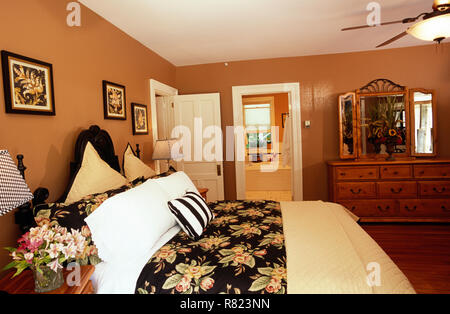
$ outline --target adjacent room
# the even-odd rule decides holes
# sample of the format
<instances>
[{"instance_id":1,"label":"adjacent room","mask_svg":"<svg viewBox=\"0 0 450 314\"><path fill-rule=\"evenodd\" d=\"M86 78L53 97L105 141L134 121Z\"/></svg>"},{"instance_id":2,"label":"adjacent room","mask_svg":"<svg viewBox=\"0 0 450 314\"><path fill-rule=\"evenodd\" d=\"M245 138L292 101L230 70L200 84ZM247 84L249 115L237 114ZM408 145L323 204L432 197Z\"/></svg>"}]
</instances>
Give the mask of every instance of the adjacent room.
<instances>
[{"instance_id":1,"label":"adjacent room","mask_svg":"<svg viewBox=\"0 0 450 314\"><path fill-rule=\"evenodd\" d=\"M314 1L292 0L126 0L30 0L0 2L0 46L1 56L0 97L0 294L171 294L176 301L160 304L174 312L183 308L186 295L214 294L217 299L243 294L261 306L277 294L450 294L450 123L450 0L332 0ZM290 302L273 302L270 311L283 312ZM223 301L210 308L220 312Z\"/></svg>"}]
</instances>

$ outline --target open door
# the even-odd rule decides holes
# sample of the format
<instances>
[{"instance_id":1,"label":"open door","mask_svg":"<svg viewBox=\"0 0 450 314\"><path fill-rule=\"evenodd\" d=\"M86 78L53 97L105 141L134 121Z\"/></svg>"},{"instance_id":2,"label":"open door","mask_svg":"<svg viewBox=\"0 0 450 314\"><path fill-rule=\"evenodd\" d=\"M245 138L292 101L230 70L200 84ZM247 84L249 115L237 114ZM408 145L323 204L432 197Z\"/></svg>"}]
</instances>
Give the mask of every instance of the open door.
<instances>
[{"instance_id":1,"label":"open door","mask_svg":"<svg viewBox=\"0 0 450 314\"><path fill-rule=\"evenodd\" d=\"M174 106L174 126L183 126L189 129L190 133L191 148L190 152L185 150L183 152L184 156L183 161L177 163L177 170L181 170L187 173L191 179L198 188L208 188L207 201L224 200L223 167L223 139L221 129L220 98L219 92L213 94L179 95L172 98ZM205 156L204 152L211 146L214 137L216 139L213 151L220 155L220 159L215 159L211 161L211 156ZM220 139L210 132L215 129L220 132ZM190 154L190 158L186 158L186 153Z\"/></svg>"}]
</instances>

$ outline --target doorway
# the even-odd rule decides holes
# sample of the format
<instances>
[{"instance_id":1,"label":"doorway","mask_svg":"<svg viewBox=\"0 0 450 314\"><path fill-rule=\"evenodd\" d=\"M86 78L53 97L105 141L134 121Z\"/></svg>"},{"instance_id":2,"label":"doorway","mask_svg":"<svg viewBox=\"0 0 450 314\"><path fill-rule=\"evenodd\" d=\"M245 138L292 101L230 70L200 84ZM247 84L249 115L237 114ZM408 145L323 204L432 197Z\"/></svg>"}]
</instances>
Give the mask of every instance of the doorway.
<instances>
[{"instance_id":1,"label":"doorway","mask_svg":"<svg viewBox=\"0 0 450 314\"><path fill-rule=\"evenodd\" d=\"M283 142L287 128L287 120L289 117L289 93L276 93L278 94L254 95L246 95L242 97L245 132L246 154L245 174L246 180L246 199L251 200L269 199L276 201L292 201L292 190L290 156L285 155L291 153L283 150ZM271 166L271 171L263 171L264 166L266 169Z\"/></svg>"},{"instance_id":2,"label":"doorway","mask_svg":"<svg viewBox=\"0 0 450 314\"><path fill-rule=\"evenodd\" d=\"M245 141L235 138L235 152L244 151L248 153L245 161L239 160L235 160L236 178L236 190L238 199L247 199L247 192L258 191L253 189L266 189L259 192L261 197L255 194L248 195L252 198L265 199L269 199L270 194L264 194L264 191L276 191L271 198L279 198L280 200L291 199L298 201L303 200L302 156L301 133L300 88L299 83L285 83L281 84L273 84L242 86L237 86L233 87L233 103L234 127L245 127L247 122L252 122L245 120L245 111L244 104L247 99L254 99L277 95L281 95L288 98L288 110L282 118L280 113L279 119L284 119L288 116L290 127L289 137L288 141L290 162L285 169L280 168L281 173L271 172L267 174L274 174L274 178L264 177L265 174L259 171L261 166L268 162L272 161L275 157L270 149L264 158L264 154L259 154L262 159L254 163L254 157L251 152L252 146L248 152L248 139ZM265 115L265 121L269 120L269 107L267 104L268 100L265 100L266 104L260 103L260 108L266 108L255 115ZM270 111L270 116L277 121L277 113ZM279 156L278 162L283 166L283 159L288 156ZM257 139L268 135L258 131ZM277 181L270 181L281 178L284 185L280 185ZM291 194L280 192L276 190L280 187L282 191L291 191ZM284 134L283 127L279 132ZM251 137L255 138L255 135L245 135ZM243 134L236 133L235 137ZM291 184L284 184L289 180ZM247 110L252 110L250 105ZM253 108L258 108L258 106L253 106ZM270 183L266 183L268 179Z\"/></svg>"}]
</instances>

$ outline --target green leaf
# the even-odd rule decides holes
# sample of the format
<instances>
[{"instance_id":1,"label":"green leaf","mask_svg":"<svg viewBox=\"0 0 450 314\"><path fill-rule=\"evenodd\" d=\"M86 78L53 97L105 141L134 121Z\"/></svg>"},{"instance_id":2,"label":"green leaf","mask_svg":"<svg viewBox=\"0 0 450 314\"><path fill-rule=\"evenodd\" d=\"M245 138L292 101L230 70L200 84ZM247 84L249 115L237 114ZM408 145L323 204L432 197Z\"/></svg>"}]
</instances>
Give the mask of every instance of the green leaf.
<instances>
[{"instance_id":1,"label":"green leaf","mask_svg":"<svg viewBox=\"0 0 450 314\"><path fill-rule=\"evenodd\" d=\"M263 276L254 281L249 289L249 291L256 292L254 291L259 291L265 289L270 282L271 281L271 277Z\"/></svg>"},{"instance_id":2,"label":"green leaf","mask_svg":"<svg viewBox=\"0 0 450 314\"><path fill-rule=\"evenodd\" d=\"M176 275L169 277L164 284L162 288L167 290L176 287L181 280L182 280L183 276L184 275L178 274L176 274Z\"/></svg>"},{"instance_id":3,"label":"green leaf","mask_svg":"<svg viewBox=\"0 0 450 314\"><path fill-rule=\"evenodd\" d=\"M4 247L4 249L11 253L15 252L16 250L17 252L17 248L8 247Z\"/></svg>"},{"instance_id":4,"label":"green leaf","mask_svg":"<svg viewBox=\"0 0 450 314\"><path fill-rule=\"evenodd\" d=\"M49 209L47 210L41 210L37 213L36 217L41 217L49 219L51 214L51 210Z\"/></svg>"},{"instance_id":5,"label":"green leaf","mask_svg":"<svg viewBox=\"0 0 450 314\"><path fill-rule=\"evenodd\" d=\"M233 261L234 257L234 255L230 255L226 257L225 257L218 262L221 263L228 263L232 261Z\"/></svg>"},{"instance_id":6,"label":"green leaf","mask_svg":"<svg viewBox=\"0 0 450 314\"><path fill-rule=\"evenodd\" d=\"M204 270L204 275L206 275L212 272L217 266L202 266L202 270Z\"/></svg>"},{"instance_id":7,"label":"green leaf","mask_svg":"<svg viewBox=\"0 0 450 314\"><path fill-rule=\"evenodd\" d=\"M89 258L90 264L95 266L96 265L101 263L103 261L99 258L100 257L96 255L93 255L89 256Z\"/></svg>"},{"instance_id":8,"label":"green leaf","mask_svg":"<svg viewBox=\"0 0 450 314\"><path fill-rule=\"evenodd\" d=\"M251 257L245 264L250 267L253 268L255 265L255 258L253 257Z\"/></svg>"},{"instance_id":9,"label":"green leaf","mask_svg":"<svg viewBox=\"0 0 450 314\"><path fill-rule=\"evenodd\" d=\"M262 268L258 268L258 272L263 275L268 276L272 276L273 268L269 267L260 267Z\"/></svg>"},{"instance_id":10,"label":"green leaf","mask_svg":"<svg viewBox=\"0 0 450 314\"><path fill-rule=\"evenodd\" d=\"M189 265L181 263L179 265L178 263L175 267L178 273L179 272L180 274L184 274L189 267Z\"/></svg>"},{"instance_id":11,"label":"green leaf","mask_svg":"<svg viewBox=\"0 0 450 314\"><path fill-rule=\"evenodd\" d=\"M140 294L149 294L148 291L142 288L140 288L136 291Z\"/></svg>"},{"instance_id":12,"label":"green leaf","mask_svg":"<svg viewBox=\"0 0 450 314\"><path fill-rule=\"evenodd\" d=\"M10 263L3 268L2 271L5 271L16 267L19 263L20 262L14 261Z\"/></svg>"},{"instance_id":13,"label":"green leaf","mask_svg":"<svg viewBox=\"0 0 450 314\"><path fill-rule=\"evenodd\" d=\"M173 264L177 257L177 256L178 255L174 254L170 256L165 260L169 263L172 264Z\"/></svg>"},{"instance_id":14,"label":"green leaf","mask_svg":"<svg viewBox=\"0 0 450 314\"><path fill-rule=\"evenodd\" d=\"M220 254L224 256L227 256L233 254L234 256L234 251L230 249L223 249L219 251Z\"/></svg>"}]
</instances>

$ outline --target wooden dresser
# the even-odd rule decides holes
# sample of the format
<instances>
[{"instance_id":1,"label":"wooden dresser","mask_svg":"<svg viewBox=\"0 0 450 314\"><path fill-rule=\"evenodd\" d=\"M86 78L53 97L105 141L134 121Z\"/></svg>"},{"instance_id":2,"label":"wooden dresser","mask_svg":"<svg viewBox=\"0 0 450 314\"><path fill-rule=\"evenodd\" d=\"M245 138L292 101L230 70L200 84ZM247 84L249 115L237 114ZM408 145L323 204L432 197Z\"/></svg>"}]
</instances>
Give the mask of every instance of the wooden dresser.
<instances>
[{"instance_id":1,"label":"wooden dresser","mask_svg":"<svg viewBox=\"0 0 450 314\"><path fill-rule=\"evenodd\" d=\"M342 161L328 162L329 188L329 194L330 200L343 205L366 222L450 222L450 159L418 160L376 161Z\"/></svg>"}]
</instances>

